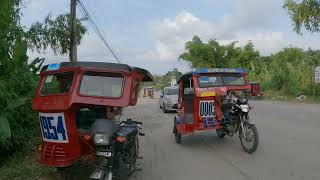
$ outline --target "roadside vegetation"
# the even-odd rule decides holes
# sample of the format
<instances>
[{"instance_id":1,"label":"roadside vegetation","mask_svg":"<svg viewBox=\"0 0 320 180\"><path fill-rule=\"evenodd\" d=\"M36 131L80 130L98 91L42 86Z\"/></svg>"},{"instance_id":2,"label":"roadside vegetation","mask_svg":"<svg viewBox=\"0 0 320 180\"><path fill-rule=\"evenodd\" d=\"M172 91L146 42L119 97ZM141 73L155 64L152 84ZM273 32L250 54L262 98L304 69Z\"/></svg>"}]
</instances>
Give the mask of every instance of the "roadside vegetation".
<instances>
[{"instance_id":1,"label":"roadside vegetation","mask_svg":"<svg viewBox=\"0 0 320 180\"><path fill-rule=\"evenodd\" d=\"M311 97L315 97L320 95L320 86L314 83L314 71L316 66L320 65L320 51L311 49L305 50L299 48L291 47L285 48L274 54L267 56L261 56L259 52L255 49L253 44L249 41L245 46L241 47L237 45L237 42L231 42L230 44L224 45L220 44L217 40L211 39L207 42L203 42L198 36L194 36L192 40L186 43L185 48L186 52L180 55L180 59L190 62L191 66L195 68L202 68L206 67L219 68L228 67L232 68L239 67L243 67L249 72L250 80L260 82L264 91L275 92L284 96L291 96L296 97L301 95L305 95Z\"/></svg>"},{"instance_id":2,"label":"roadside vegetation","mask_svg":"<svg viewBox=\"0 0 320 180\"><path fill-rule=\"evenodd\" d=\"M43 58L30 59L27 55L27 50L41 51L50 48L56 53L65 54L69 52L68 14L59 15L53 20L50 15L42 22L37 22L33 24L28 28L21 25L20 19L22 15L20 9L28 5L25 1L19 0L1 0L0 13L0 110L0 179L19 179L26 177L33 179L43 172L43 168L36 162L38 158L37 153L38 145L40 141L39 136L39 124L37 114L32 111L31 107L31 103L38 81L38 73L44 61ZM84 19L77 20L78 34L78 45L82 37L85 33L86 29L81 23Z\"/></svg>"},{"instance_id":3,"label":"roadside vegetation","mask_svg":"<svg viewBox=\"0 0 320 180\"><path fill-rule=\"evenodd\" d=\"M152 86L156 88L154 89L160 90L169 85L167 84L173 79L179 80L178 79L181 75L182 77L182 72L181 72L176 68L174 68L174 69L167 72L166 74L162 75L154 75L154 81L152 82L147 82L143 84L143 88L144 87Z\"/></svg>"}]
</instances>

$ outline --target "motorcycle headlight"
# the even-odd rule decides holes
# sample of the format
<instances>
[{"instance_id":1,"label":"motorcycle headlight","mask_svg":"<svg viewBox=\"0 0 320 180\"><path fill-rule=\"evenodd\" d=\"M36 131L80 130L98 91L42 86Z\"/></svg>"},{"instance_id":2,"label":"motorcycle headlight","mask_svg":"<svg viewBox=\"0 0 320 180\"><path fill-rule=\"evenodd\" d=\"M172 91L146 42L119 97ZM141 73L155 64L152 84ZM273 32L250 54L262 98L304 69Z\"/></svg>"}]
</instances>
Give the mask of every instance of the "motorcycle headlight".
<instances>
[{"instance_id":1,"label":"motorcycle headlight","mask_svg":"<svg viewBox=\"0 0 320 180\"><path fill-rule=\"evenodd\" d=\"M246 113L249 112L250 108L249 109L249 105L245 104L247 105L240 105L242 111Z\"/></svg>"},{"instance_id":2,"label":"motorcycle headlight","mask_svg":"<svg viewBox=\"0 0 320 180\"><path fill-rule=\"evenodd\" d=\"M106 134L94 134L94 143L97 145L109 145L110 141L109 143L109 136Z\"/></svg>"}]
</instances>

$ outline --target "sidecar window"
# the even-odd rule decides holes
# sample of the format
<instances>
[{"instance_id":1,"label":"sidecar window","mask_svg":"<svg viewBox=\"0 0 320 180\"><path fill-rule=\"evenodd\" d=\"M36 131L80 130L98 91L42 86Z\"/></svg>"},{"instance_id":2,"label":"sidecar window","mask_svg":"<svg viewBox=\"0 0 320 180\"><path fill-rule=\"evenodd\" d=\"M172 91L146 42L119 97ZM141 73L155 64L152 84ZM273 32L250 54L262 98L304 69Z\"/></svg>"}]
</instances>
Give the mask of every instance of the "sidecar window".
<instances>
[{"instance_id":1,"label":"sidecar window","mask_svg":"<svg viewBox=\"0 0 320 180\"><path fill-rule=\"evenodd\" d=\"M230 74L232 75L207 75L198 77L199 87L204 88L208 87L225 86L235 86L246 85L246 82L243 76L234 74Z\"/></svg>"},{"instance_id":2,"label":"sidecar window","mask_svg":"<svg viewBox=\"0 0 320 180\"><path fill-rule=\"evenodd\" d=\"M133 92L131 96L131 99L136 99L139 91L139 81L136 79L135 79L133 88Z\"/></svg>"},{"instance_id":3,"label":"sidecar window","mask_svg":"<svg viewBox=\"0 0 320 180\"><path fill-rule=\"evenodd\" d=\"M117 98L121 97L123 88L123 82L124 78L121 74L113 73L107 73L89 72L85 72L82 78L80 89L80 93L81 95L94 96Z\"/></svg>"},{"instance_id":4,"label":"sidecar window","mask_svg":"<svg viewBox=\"0 0 320 180\"><path fill-rule=\"evenodd\" d=\"M41 88L41 90L40 92L42 96L55 94L59 94L68 93L72 85L74 74L73 72L65 72L63 73L49 74L44 78L44 82Z\"/></svg>"},{"instance_id":5,"label":"sidecar window","mask_svg":"<svg viewBox=\"0 0 320 180\"><path fill-rule=\"evenodd\" d=\"M209 87L218 86L222 86L223 84L221 76L201 76L198 78L199 84L199 86L202 87Z\"/></svg>"},{"instance_id":6,"label":"sidecar window","mask_svg":"<svg viewBox=\"0 0 320 180\"><path fill-rule=\"evenodd\" d=\"M243 76L226 76L222 78L224 79L223 80L226 85L246 85L246 82Z\"/></svg>"}]
</instances>

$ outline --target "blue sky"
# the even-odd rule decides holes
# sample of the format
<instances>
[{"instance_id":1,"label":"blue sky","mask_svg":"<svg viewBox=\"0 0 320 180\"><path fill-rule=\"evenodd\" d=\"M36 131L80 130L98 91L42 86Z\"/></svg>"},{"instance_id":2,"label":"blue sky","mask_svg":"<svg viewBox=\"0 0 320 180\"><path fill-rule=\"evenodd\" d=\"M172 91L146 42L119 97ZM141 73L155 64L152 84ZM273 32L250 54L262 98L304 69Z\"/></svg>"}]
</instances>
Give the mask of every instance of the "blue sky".
<instances>
[{"instance_id":1,"label":"blue sky","mask_svg":"<svg viewBox=\"0 0 320 180\"><path fill-rule=\"evenodd\" d=\"M193 35L198 35L205 41L211 38L217 39L222 43L227 43L237 40L240 46L251 40L259 51L264 55L268 55L276 52L282 48L292 46L304 48L310 47L316 49L320 48L319 34L311 34L304 31L303 36L298 35L292 31L290 19L284 9L282 9L283 0L163 0L159 1L143 0L84 0L89 10L94 14L96 21L103 29L107 38L121 58L124 63L145 68L156 74L162 74L175 67L185 72L189 70L188 64L182 61L178 61L177 57L184 51L184 43L192 38ZM23 11L22 23L28 28L31 24L37 21L41 21L51 12L53 16L69 11L69 0L26 0L25 7ZM78 49L78 57L79 61L99 61L114 62L114 59L100 40L96 36L89 24L85 23L89 30ZM69 57L65 56L54 55L49 49L45 54L39 54L35 52L29 52L30 58L38 57L46 57L46 63L63 61L67 61ZM78 17L82 17L82 12L78 9Z\"/></svg>"}]
</instances>

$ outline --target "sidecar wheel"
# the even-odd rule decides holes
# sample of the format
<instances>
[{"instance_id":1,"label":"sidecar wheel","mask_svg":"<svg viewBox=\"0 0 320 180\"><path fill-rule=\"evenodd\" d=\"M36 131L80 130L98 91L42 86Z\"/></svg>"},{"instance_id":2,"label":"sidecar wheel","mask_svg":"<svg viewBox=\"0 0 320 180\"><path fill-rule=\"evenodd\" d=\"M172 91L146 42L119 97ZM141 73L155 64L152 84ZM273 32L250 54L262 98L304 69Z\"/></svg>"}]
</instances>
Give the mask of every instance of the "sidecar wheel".
<instances>
[{"instance_id":1,"label":"sidecar wheel","mask_svg":"<svg viewBox=\"0 0 320 180\"><path fill-rule=\"evenodd\" d=\"M176 132L175 133L175 140L177 144L181 144L182 140L182 135L180 133Z\"/></svg>"},{"instance_id":2,"label":"sidecar wheel","mask_svg":"<svg viewBox=\"0 0 320 180\"><path fill-rule=\"evenodd\" d=\"M219 138L224 138L226 135L227 134L223 132L222 129L216 129L216 132Z\"/></svg>"},{"instance_id":3,"label":"sidecar wheel","mask_svg":"<svg viewBox=\"0 0 320 180\"><path fill-rule=\"evenodd\" d=\"M243 134L241 133L244 131L240 130L239 135L240 140L242 148L244 149L244 151L250 154L256 151L257 148L259 143L259 138L257 129L255 125L250 125L246 124L245 126L248 130L246 136L248 137L245 139ZM253 134L249 134L249 132L251 133ZM250 137L247 136L251 135L250 136Z\"/></svg>"}]
</instances>

